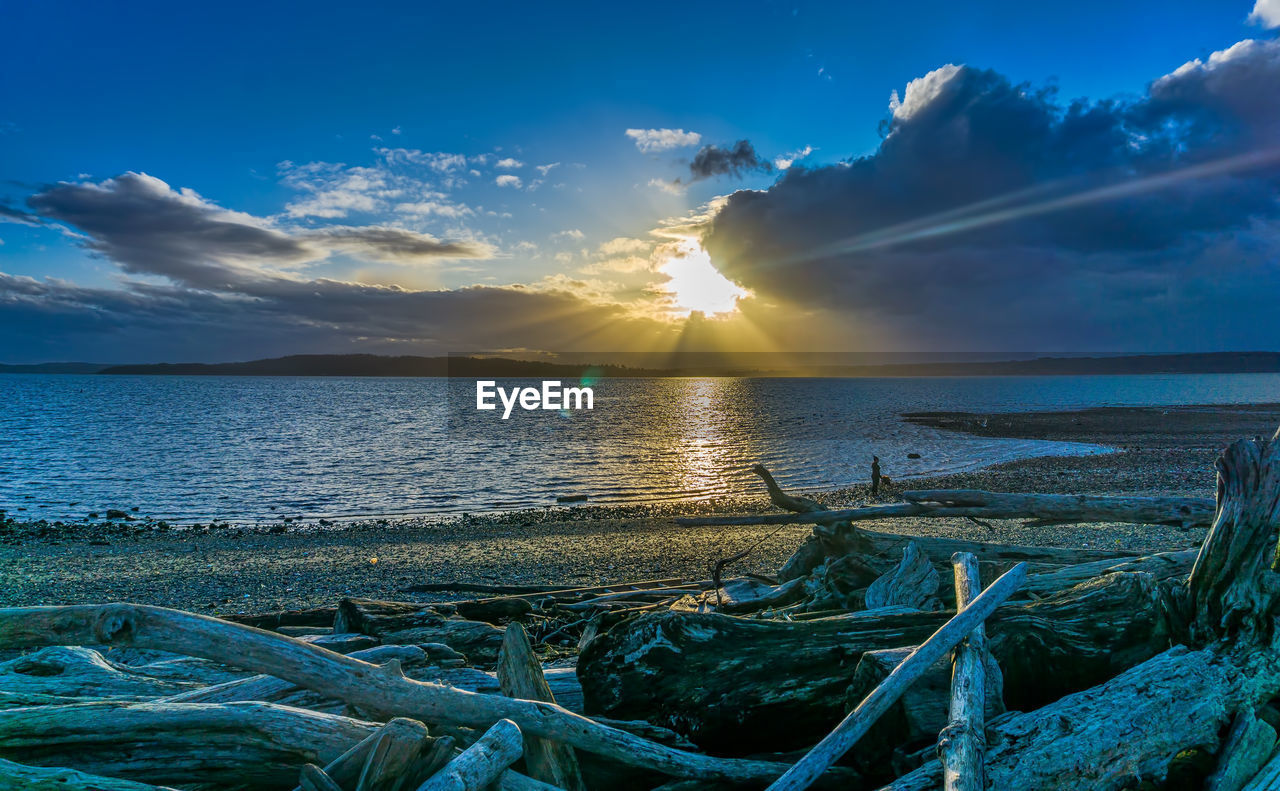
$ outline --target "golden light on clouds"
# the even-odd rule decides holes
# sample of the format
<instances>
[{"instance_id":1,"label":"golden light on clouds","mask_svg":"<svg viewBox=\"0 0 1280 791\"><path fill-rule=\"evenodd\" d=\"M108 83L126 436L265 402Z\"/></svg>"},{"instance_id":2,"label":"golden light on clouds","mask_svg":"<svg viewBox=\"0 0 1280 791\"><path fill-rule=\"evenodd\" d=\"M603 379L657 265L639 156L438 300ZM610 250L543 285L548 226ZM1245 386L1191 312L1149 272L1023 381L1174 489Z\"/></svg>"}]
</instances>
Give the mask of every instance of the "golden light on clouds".
<instances>
[{"instance_id":1,"label":"golden light on clouds","mask_svg":"<svg viewBox=\"0 0 1280 791\"><path fill-rule=\"evenodd\" d=\"M685 315L697 311L709 316L736 311L738 299L750 295L747 291L723 276L712 264L708 253L694 241L680 246L677 253L659 266L658 271L670 278L660 287L671 295L677 311Z\"/></svg>"}]
</instances>

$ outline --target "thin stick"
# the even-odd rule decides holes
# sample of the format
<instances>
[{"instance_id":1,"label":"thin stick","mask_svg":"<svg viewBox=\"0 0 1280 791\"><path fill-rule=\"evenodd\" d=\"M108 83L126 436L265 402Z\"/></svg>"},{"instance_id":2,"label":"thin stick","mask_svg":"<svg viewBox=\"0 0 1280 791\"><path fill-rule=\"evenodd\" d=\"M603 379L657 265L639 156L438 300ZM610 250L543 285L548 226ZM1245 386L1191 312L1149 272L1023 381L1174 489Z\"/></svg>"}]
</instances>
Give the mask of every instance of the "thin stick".
<instances>
[{"instance_id":1,"label":"thin stick","mask_svg":"<svg viewBox=\"0 0 1280 791\"><path fill-rule=\"evenodd\" d=\"M883 714L897 701L910 685L927 672L931 665L941 659L988 617L1016 590L1026 577L1026 563L1019 563L999 578L967 607L957 613L905 659L826 737L780 778L769 787L769 791L804 791L852 747Z\"/></svg>"},{"instance_id":2,"label":"thin stick","mask_svg":"<svg viewBox=\"0 0 1280 791\"><path fill-rule=\"evenodd\" d=\"M951 685L950 722L940 735L938 749L944 772L944 791L981 791L984 787L986 673L985 663L986 645L985 626L979 624L957 648ZM960 612L968 607L981 591L977 557L971 553L957 553L952 557L957 608Z\"/></svg>"}]
</instances>

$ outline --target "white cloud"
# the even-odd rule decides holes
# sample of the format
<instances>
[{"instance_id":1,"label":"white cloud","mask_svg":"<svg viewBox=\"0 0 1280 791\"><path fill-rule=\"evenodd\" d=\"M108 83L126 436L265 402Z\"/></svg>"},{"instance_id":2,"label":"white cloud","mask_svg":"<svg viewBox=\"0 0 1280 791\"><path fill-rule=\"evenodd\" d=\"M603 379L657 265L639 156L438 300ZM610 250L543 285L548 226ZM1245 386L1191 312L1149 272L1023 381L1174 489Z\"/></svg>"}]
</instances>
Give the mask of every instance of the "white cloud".
<instances>
[{"instance_id":1,"label":"white cloud","mask_svg":"<svg viewBox=\"0 0 1280 791\"><path fill-rule=\"evenodd\" d=\"M671 182L656 178L652 178L648 183L648 186L655 187L673 195L683 195L685 191L684 185L678 182Z\"/></svg>"},{"instance_id":2,"label":"white cloud","mask_svg":"<svg viewBox=\"0 0 1280 791\"><path fill-rule=\"evenodd\" d=\"M640 239L625 237L617 237L599 245L598 252L607 256L623 255L631 253L646 251L650 248L651 243Z\"/></svg>"},{"instance_id":3,"label":"white cloud","mask_svg":"<svg viewBox=\"0 0 1280 791\"><path fill-rule=\"evenodd\" d=\"M387 174L377 168L359 167L347 167L340 163L311 162L300 166L286 160L277 165L283 184L306 194L302 199L286 204L285 213L291 217L343 218L352 212L374 212L380 208L384 199L395 196L399 192L390 185Z\"/></svg>"},{"instance_id":4,"label":"white cloud","mask_svg":"<svg viewBox=\"0 0 1280 791\"><path fill-rule=\"evenodd\" d=\"M392 128L391 133L394 135L402 135L402 128L399 126Z\"/></svg>"},{"instance_id":5,"label":"white cloud","mask_svg":"<svg viewBox=\"0 0 1280 791\"><path fill-rule=\"evenodd\" d=\"M569 239L579 241L585 238L585 234L580 229L570 229L552 234L552 239Z\"/></svg>"},{"instance_id":6,"label":"white cloud","mask_svg":"<svg viewBox=\"0 0 1280 791\"><path fill-rule=\"evenodd\" d=\"M426 200L413 202L403 202L395 205L395 211L402 214L407 214L424 217L431 216L436 216L454 219L460 218L474 214L471 208L461 204L453 204L437 200Z\"/></svg>"},{"instance_id":7,"label":"white cloud","mask_svg":"<svg viewBox=\"0 0 1280 791\"><path fill-rule=\"evenodd\" d=\"M467 159L466 155L443 152L426 152L416 149L394 148L379 148L374 150L390 164L410 164L423 165L438 173L450 173L465 168L467 164Z\"/></svg>"},{"instance_id":8,"label":"white cloud","mask_svg":"<svg viewBox=\"0 0 1280 791\"><path fill-rule=\"evenodd\" d=\"M518 176L506 174L496 177L495 184L500 187L510 187L518 189L524 184Z\"/></svg>"},{"instance_id":9,"label":"white cloud","mask_svg":"<svg viewBox=\"0 0 1280 791\"><path fill-rule=\"evenodd\" d=\"M535 167L540 173L544 177L552 170L559 166L560 162L551 163L537 166Z\"/></svg>"},{"instance_id":10,"label":"white cloud","mask_svg":"<svg viewBox=\"0 0 1280 791\"><path fill-rule=\"evenodd\" d=\"M814 150L812 146L806 146L803 148L775 158L773 165L779 170L787 170L797 161L805 158L811 154Z\"/></svg>"},{"instance_id":11,"label":"white cloud","mask_svg":"<svg viewBox=\"0 0 1280 791\"><path fill-rule=\"evenodd\" d=\"M1268 29L1280 27L1280 0L1257 0L1248 20L1252 23Z\"/></svg>"},{"instance_id":12,"label":"white cloud","mask_svg":"<svg viewBox=\"0 0 1280 791\"><path fill-rule=\"evenodd\" d=\"M514 158L508 157L499 160L495 164L495 168L510 170L522 168L525 163Z\"/></svg>"},{"instance_id":13,"label":"white cloud","mask_svg":"<svg viewBox=\"0 0 1280 791\"><path fill-rule=\"evenodd\" d=\"M688 132L682 129L642 129L632 128L625 131L625 135L633 139L638 150L645 153L652 153L677 148L697 145L701 140L701 134L694 132Z\"/></svg>"},{"instance_id":14,"label":"white cloud","mask_svg":"<svg viewBox=\"0 0 1280 791\"><path fill-rule=\"evenodd\" d=\"M889 107L896 120L905 121L936 98L955 75L960 71L961 67L953 64L947 64L926 74L925 76L912 80L907 84L904 95L900 99L896 90L892 91Z\"/></svg>"}]
</instances>

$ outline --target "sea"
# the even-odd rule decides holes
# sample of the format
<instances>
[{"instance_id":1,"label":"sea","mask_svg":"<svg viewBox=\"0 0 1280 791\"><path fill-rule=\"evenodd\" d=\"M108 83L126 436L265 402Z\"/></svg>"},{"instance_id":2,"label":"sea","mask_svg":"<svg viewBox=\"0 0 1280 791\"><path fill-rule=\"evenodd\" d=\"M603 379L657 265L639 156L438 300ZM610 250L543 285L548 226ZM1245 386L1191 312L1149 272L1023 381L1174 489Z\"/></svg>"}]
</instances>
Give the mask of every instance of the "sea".
<instances>
[{"instance_id":1,"label":"sea","mask_svg":"<svg viewBox=\"0 0 1280 791\"><path fill-rule=\"evenodd\" d=\"M594 380L592 410L516 410L504 421L501 410L476 410L476 380L425 378L262 377L0 374L0 510L18 519L81 520L112 508L177 524L204 522L263 523L290 518L335 519L472 514L557 506L559 498L585 497L590 504L628 504L707 499L762 491L749 467L763 462L785 488L799 492L832 489L866 480L872 454L880 455L884 474L901 479L970 470L1017 458L1109 452L1101 446L1049 441L983 438L908 424L900 414L918 411L1037 411L1093 407L1273 402L1280 400L1280 374L901 378L683 378ZM498 387L540 387L540 380L499 380Z\"/></svg>"}]
</instances>

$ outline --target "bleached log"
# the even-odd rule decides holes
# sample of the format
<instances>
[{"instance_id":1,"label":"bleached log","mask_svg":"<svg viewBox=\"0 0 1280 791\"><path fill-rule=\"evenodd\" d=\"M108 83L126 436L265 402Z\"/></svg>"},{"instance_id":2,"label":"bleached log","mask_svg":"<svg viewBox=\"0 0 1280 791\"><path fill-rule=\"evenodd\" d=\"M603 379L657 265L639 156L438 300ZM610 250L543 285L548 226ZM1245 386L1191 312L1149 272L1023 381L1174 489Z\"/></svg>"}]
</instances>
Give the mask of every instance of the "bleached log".
<instances>
[{"instance_id":1,"label":"bleached log","mask_svg":"<svg viewBox=\"0 0 1280 791\"><path fill-rule=\"evenodd\" d=\"M510 697L556 703L555 698L523 628L518 622L507 626L497 668L497 675L502 693ZM559 786L570 791L586 791L573 748L532 735L524 739L524 760L530 777Z\"/></svg>"},{"instance_id":2,"label":"bleached log","mask_svg":"<svg viewBox=\"0 0 1280 791\"><path fill-rule=\"evenodd\" d=\"M302 791L343 791L342 787L337 783L321 768L313 764L305 764L300 772L299 787Z\"/></svg>"},{"instance_id":3,"label":"bleached log","mask_svg":"<svg viewBox=\"0 0 1280 791\"><path fill-rule=\"evenodd\" d=\"M145 700L201 687L200 681L186 680L171 674L152 674L143 669L111 661L95 650L76 646L53 646L0 663L0 689L12 696L14 701L25 700L48 703L69 702L83 698L129 700Z\"/></svg>"},{"instance_id":4,"label":"bleached log","mask_svg":"<svg viewBox=\"0 0 1280 791\"><path fill-rule=\"evenodd\" d=\"M1205 782L1204 791L1240 791L1248 781L1260 772L1276 748L1278 735L1273 727L1257 717L1252 707L1244 707L1236 716L1231 729L1218 755L1217 767Z\"/></svg>"},{"instance_id":5,"label":"bleached log","mask_svg":"<svg viewBox=\"0 0 1280 791\"><path fill-rule=\"evenodd\" d=\"M988 617L1016 590L1026 576L1026 566L1020 564L1004 574L916 649L825 738L768 788L772 791L804 791L851 748L912 683L925 673L932 664L947 654Z\"/></svg>"},{"instance_id":6,"label":"bleached log","mask_svg":"<svg viewBox=\"0 0 1280 791\"><path fill-rule=\"evenodd\" d=\"M718 525L756 525L825 524L899 518L926 517L942 518L955 517L990 519L1030 519L1039 525L1075 523L1100 523L1113 522L1191 527L1208 527L1213 519L1214 503L1209 498L1133 497L1090 495L1001 493L973 490L926 490L902 492L905 503L799 512L781 515L763 515L728 517L684 517L675 519L677 524L689 526Z\"/></svg>"},{"instance_id":7,"label":"bleached log","mask_svg":"<svg viewBox=\"0 0 1280 791\"><path fill-rule=\"evenodd\" d=\"M198 688L156 700L161 703L224 703L240 701L256 701L274 702L293 692L299 691L299 687L287 681L270 676L260 674L220 684ZM401 663L402 668L426 662L426 653L416 646L384 645L352 652L349 656L373 663L383 663L393 659Z\"/></svg>"},{"instance_id":8,"label":"bleached log","mask_svg":"<svg viewBox=\"0 0 1280 791\"><path fill-rule=\"evenodd\" d=\"M883 607L900 606L923 610L941 609L936 595L940 581L938 573L920 551L916 542L909 542L904 549L901 562L892 570L874 581L867 589L865 596L865 605L868 611Z\"/></svg>"},{"instance_id":9,"label":"bleached log","mask_svg":"<svg viewBox=\"0 0 1280 791\"><path fill-rule=\"evenodd\" d=\"M374 740L353 791L389 791L404 784L400 782L415 765L422 749L431 745L427 729L420 721L404 718L393 718L374 735Z\"/></svg>"},{"instance_id":10,"label":"bleached log","mask_svg":"<svg viewBox=\"0 0 1280 791\"><path fill-rule=\"evenodd\" d=\"M73 766L92 773L158 784L187 785L198 780L231 788L292 783L303 763L334 758L376 729L374 723L265 703L198 704L104 703L12 709L0 713L0 756L46 766Z\"/></svg>"},{"instance_id":11,"label":"bleached log","mask_svg":"<svg viewBox=\"0 0 1280 791\"><path fill-rule=\"evenodd\" d=\"M981 791L985 786L984 776L986 690L985 686L987 647L984 625L979 624L956 649L951 687L950 722L939 738L939 755L943 770L945 791ZM958 552L954 559L954 582L957 610L962 611L969 606L981 591L977 558L971 554Z\"/></svg>"},{"instance_id":12,"label":"bleached log","mask_svg":"<svg viewBox=\"0 0 1280 791\"><path fill-rule=\"evenodd\" d=\"M409 716L430 723L485 727L500 719L511 719L530 733L569 744L581 750L597 753L629 765L683 777L756 783L778 777L786 765L767 761L719 758L684 752L587 719L556 705L467 692L407 679L396 668L383 668L286 637L200 615L144 605L112 604L6 608L0 609L0 648L17 648L56 644L124 644L201 656L258 673L272 675L362 708Z\"/></svg>"},{"instance_id":13,"label":"bleached log","mask_svg":"<svg viewBox=\"0 0 1280 791\"><path fill-rule=\"evenodd\" d=\"M504 719L494 724L482 737L419 787L417 791L480 791L499 778L508 767L520 758L523 750L523 741L520 729L514 722Z\"/></svg>"},{"instance_id":14,"label":"bleached log","mask_svg":"<svg viewBox=\"0 0 1280 791\"><path fill-rule=\"evenodd\" d=\"M28 791L176 791L170 787L151 785L123 779L98 776L72 769L29 766L0 759L0 788Z\"/></svg>"}]
</instances>

